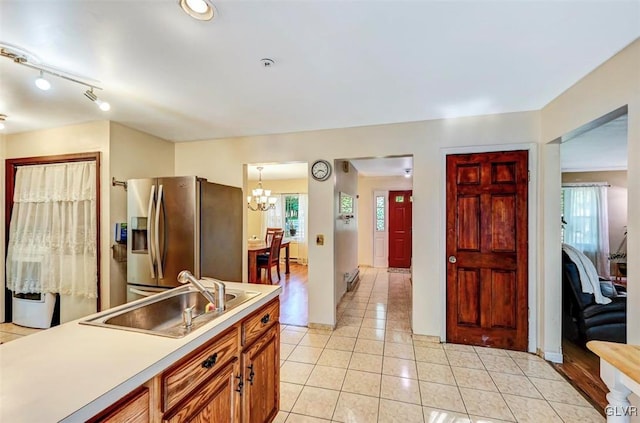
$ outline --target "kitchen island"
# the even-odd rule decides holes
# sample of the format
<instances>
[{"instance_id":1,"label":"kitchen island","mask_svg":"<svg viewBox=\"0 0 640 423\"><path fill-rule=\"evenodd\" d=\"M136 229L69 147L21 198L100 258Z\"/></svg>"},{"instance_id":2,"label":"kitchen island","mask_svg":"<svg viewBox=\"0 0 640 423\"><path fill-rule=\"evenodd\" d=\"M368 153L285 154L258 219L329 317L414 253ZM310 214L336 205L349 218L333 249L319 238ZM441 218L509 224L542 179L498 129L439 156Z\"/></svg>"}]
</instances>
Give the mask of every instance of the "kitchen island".
<instances>
[{"instance_id":1,"label":"kitchen island","mask_svg":"<svg viewBox=\"0 0 640 423\"><path fill-rule=\"evenodd\" d=\"M133 393L145 392L143 397L135 396L135 405L145 404L136 421L182 421L203 410L209 412L206 402L218 398L202 396L222 372L226 371L229 384L235 381L228 404L230 420L248 421L248 412L253 409L248 402L262 395L251 395L254 376L261 376L250 362L251 374L244 372L244 366L258 354L269 353L259 359L261 363L276 364L276 369L260 369L273 371L277 377L279 366L278 296L282 288L278 286L233 283L229 282L226 287L237 290L249 290L261 293L179 339L123 330L83 325L78 322L129 306L125 305L52 328L0 346L0 422L55 422L108 421L120 407L130 406ZM269 389L264 398L271 399L272 404L260 404L269 414L267 420L278 410L278 379L272 374L267 384L263 379L258 386ZM244 395L235 394L244 388ZM245 382L250 375L250 384Z\"/></svg>"}]
</instances>

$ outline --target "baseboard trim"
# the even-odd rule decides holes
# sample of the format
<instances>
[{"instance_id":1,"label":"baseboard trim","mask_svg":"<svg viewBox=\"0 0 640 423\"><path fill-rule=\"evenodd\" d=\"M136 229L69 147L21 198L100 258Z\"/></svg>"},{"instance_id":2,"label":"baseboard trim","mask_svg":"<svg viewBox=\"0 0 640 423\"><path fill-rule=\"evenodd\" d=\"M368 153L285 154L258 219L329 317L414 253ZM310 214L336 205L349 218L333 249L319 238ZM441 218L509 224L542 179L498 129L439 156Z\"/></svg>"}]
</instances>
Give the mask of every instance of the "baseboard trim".
<instances>
[{"instance_id":1,"label":"baseboard trim","mask_svg":"<svg viewBox=\"0 0 640 423\"><path fill-rule=\"evenodd\" d=\"M315 329L333 331L334 329L334 325L327 324L313 323L309 322L308 325L307 325L309 329Z\"/></svg>"},{"instance_id":2,"label":"baseboard trim","mask_svg":"<svg viewBox=\"0 0 640 423\"><path fill-rule=\"evenodd\" d=\"M563 354L560 352L553 352L545 351L544 354L544 359L551 362L560 364L563 363Z\"/></svg>"}]
</instances>

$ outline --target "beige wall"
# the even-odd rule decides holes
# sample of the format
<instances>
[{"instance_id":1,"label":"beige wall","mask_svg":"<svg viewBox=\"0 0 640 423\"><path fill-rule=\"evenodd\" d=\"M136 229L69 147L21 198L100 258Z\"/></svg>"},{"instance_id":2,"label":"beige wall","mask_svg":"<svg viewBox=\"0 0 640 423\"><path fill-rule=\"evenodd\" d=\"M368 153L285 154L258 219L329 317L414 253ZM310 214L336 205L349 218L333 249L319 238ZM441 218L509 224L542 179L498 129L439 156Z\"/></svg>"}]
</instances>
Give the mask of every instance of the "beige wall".
<instances>
[{"instance_id":1,"label":"beige wall","mask_svg":"<svg viewBox=\"0 0 640 423\"><path fill-rule=\"evenodd\" d=\"M561 273L560 231L560 223L557 217L560 210L560 186L559 145L548 143L579 127L624 105L628 105L628 231L628 256L640 257L640 237L636 235L640 229L640 79L637 74L640 67L640 39L630 45L571 87L541 110L543 155L546 161L541 167L544 183L541 187L545 213L541 222L544 228L544 240L539 246L543 278L541 286L541 292L546 320L542 323L544 351L560 353L561 329L560 321L561 311ZM627 327L628 343L640 344L640 288L637 283L640 276L640 263L630 261L628 265L628 288Z\"/></svg>"},{"instance_id":2,"label":"beige wall","mask_svg":"<svg viewBox=\"0 0 640 423\"><path fill-rule=\"evenodd\" d=\"M116 180L123 181L130 179L163 176L172 176L174 172L174 144L146 133L135 130L114 122L110 122L110 157L109 182L113 176ZM118 262L114 260L110 250L108 250L110 266L110 307L126 303L126 262ZM114 230L116 222L127 222L127 194L124 188L109 183L110 203L109 207L110 225L111 231L109 239L109 245L114 244Z\"/></svg>"},{"instance_id":3,"label":"beige wall","mask_svg":"<svg viewBox=\"0 0 640 423\"><path fill-rule=\"evenodd\" d=\"M270 189L273 194L308 193L308 181L305 177L300 179L263 180L263 185L266 189ZM259 239L263 239L265 235L263 231L262 224L263 213L259 212L249 211L247 214L247 233L249 237L256 235ZM249 180L248 185L250 195L251 189L257 188L257 180Z\"/></svg>"},{"instance_id":4,"label":"beige wall","mask_svg":"<svg viewBox=\"0 0 640 423\"><path fill-rule=\"evenodd\" d=\"M358 182L358 235L358 264L366 266L373 266L373 246L374 220L373 195L374 191L405 190L411 190L413 185L412 178L407 178L403 176L381 177L368 177L359 175Z\"/></svg>"},{"instance_id":5,"label":"beige wall","mask_svg":"<svg viewBox=\"0 0 640 423\"><path fill-rule=\"evenodd\" d=\"M627 188L627 171L598 171L596 172L572 172L562 173L562 183L569 183L607 182L610 186L607 190L609 233L609 246L610 252L615 252L623 240L625 229L627 225L627 199L628 195Z\"/></svg>"},{"instance_id":6,"label":"beige wall","mask_svg":"<svg viewBox=\"0 0 640 423\"><path fill-rule=\"evenodd\" d=\"M110 164L109 139L109 121L97 121L87 123L37 131L6 135L6 158L15 158L93 152L101 152L101 166L100 177L101 191L100 232L101 240L100 244L101 254L99 258L101 288L100 292L102 308L108 308L110 301L110 273L109 264L111 235L109 213L109 187L111 183L109 173ZM80 317L90 311L89 306L95 310L95 304L78 304L61 311L61 320L68 320Z\"/></svg>"},{"instance_id":7,"label":"beige wall","mask_svg":"<svg viewBox=\"0 0 640 423\"><path fill-rule=\"evenodd\" d=\"M196 173L213 181L234 186L244 186L243 166L250 163L314 161L321 158L332 162L337 159L413 155L414 161L413 189L414 193L414 218L413 328L416 334L443 335L445 269L442 258L440 235L443 231L443 149L453 147L536 143L540 137L539 112L523 112L497 115L306 132L181 143L176 144L176 175ZM329 180L322 182L309 179L309 235L312 242L317 234L325 235L325 246L309 245L309 322L331 325L335 324L334 259L334 188L336 181L335 172Z\"/></svg>"},{"instance_id":8,"label":"beige wall","mask_svg":"<svg viewBox=\"0 0 640 423\"><path fill-rule=\"evenodd\" d=\"M334 215L335 219L334 234L335 274L334 278L335 288L334 293L336 306L346 291L347 285L345 277L346 273L352 273L358 266L358 202L356 198L358 191L358 172L354 166L349 162L348 172L343 171L341 160L336 160L334 168L336 179L334 198ZM339 198L341 192L353 196L354 219L343 219L340 213L339 208L340 203Z\"/></svg>"}]
</instances>

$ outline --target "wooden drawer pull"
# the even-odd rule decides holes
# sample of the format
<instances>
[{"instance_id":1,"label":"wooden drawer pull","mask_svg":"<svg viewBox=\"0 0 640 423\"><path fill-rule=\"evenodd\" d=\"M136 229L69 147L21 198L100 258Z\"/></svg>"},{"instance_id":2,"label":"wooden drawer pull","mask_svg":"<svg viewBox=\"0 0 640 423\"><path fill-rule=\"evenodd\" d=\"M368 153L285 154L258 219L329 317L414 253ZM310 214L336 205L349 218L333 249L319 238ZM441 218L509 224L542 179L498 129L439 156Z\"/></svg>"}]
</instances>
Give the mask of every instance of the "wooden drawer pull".
<instances>
[{"instance_id":1,"label":"wooden drawer pull","mask_svg":"<svg viewBox=\"0 0 640 423\"><path fill-rule=\"evenodd\" d=\"M270 320L270 316L271 315L267 314L263 316L261 320L262 324L267 324Z\"/></svg>"},{"instance_id":2,"label":"wooden drawer pull","mask_svg":"<svg viewBox=\"0 0 640 423\"><path fill-rule=\"evenodd\" d=\"M210 368L216 363L218 354L216 353L214 353L205 360L202 363L202 367L205 368L209 369Z\"/></svg>"}]
</instances>

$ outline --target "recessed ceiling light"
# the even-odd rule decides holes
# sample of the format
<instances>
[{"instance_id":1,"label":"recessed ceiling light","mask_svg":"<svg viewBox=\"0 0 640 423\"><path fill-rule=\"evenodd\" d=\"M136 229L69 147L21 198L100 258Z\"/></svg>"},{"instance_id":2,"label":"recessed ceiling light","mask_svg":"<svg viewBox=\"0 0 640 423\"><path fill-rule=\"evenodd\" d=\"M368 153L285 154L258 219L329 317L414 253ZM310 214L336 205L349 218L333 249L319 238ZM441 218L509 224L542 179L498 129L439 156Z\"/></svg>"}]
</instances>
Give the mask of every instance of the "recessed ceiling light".
<instances>
[{"instance_id":1,"label":"recessed ceiling light","mask_svg":"<svg viewBox=\"0 0 640 423\"><path fill-rule=\"evenodd\" d=\"M210 20L214 17L215 13L215 9L212 3L207 0L179 0L179 4L184 11L192 17L199 20Z\"/></svg>"}]
</instances>

